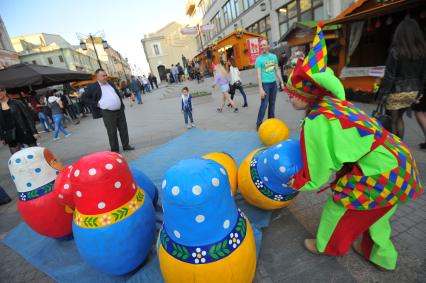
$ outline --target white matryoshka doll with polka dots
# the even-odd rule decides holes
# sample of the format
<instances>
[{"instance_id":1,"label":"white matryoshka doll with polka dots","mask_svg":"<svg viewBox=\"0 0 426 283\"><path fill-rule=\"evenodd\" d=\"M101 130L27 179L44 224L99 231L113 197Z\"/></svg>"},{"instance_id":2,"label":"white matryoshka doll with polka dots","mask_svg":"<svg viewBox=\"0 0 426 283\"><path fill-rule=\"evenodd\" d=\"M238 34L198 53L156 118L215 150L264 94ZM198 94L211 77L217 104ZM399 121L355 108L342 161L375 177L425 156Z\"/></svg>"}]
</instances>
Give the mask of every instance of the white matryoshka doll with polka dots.
<instances>
[{"instance_id":1,"label":"white matryoshka doll with polka dots","mask_svg":"<svg viewBox=\"0 0 426 283\"><path fill-rule=\"evenodd\" d=\"M266 148L261 148L254 151L247 156L240 165L238 172L238 188L247 202L257 207L268 210L281 208L289 205L299 192L287 186L287 184L293 175L299 171L302 167L302 157L299 140L287 140Z\"/></svg>"},{"instance_id":2,"label":"white matryoshka doll with polka dots","mask_svg":"<svg viewBox=\"0 0 426 283\"><path fill-rule=\"evenodd\" d=\"M70 185L74 195L75 207L73 227L74 238L79 252L82 257L89 265L102 272L112 275L123 275L132 271L143 263L155 241L155 213L152 201L142 188L138 187L124 158L116 152L99 152L81 158L72 167L70 171Z\"/></svg>"},{"instance_id":3,"label":"white matryoshka doll with polka dots","mask_svg":"<svg viewBox=\"0 0 426 283\"><path fill-rule=\"evenodd\" d=\"M157 244L160 266L164 280L168 282L225 282L240 283L253 282L256 266L256 252L253 232L247 217L236 207L232 194L228 174L224 167L215 161L202 158L181 161L169 169L165 175L162 184L164 222L160 232Z\"/></svg>"},{"instance_id":4,"label":"white matryoshka doll with polka dots","mask_svg":"<svg viewBox=\"0 0 426 283\"><path fill-rule=\"evenodd\" d=\"M38 233L47 237L60 238L64 237L72 233L72 216L73 211L66 206L59 203L57 198L53 191L54 183L58 173L62 168L62 163L50 150L40 147L30 147L21 150L12 155L8 162L9 166L9 170L16 187L19 194L18 207L20 214L29 227Z\"/></svg>"}]
</instances>

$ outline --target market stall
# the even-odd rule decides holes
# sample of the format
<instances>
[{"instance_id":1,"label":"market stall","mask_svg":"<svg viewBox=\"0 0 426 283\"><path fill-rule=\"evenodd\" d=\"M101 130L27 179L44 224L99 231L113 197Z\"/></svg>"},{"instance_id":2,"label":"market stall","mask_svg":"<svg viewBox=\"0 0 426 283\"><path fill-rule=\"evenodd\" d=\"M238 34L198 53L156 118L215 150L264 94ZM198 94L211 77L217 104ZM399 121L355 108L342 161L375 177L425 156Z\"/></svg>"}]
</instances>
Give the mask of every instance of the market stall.
<instances>
[{"instance_id":1,"label":"market stall","mask_svg":"<svg viewBox=\"0 0 426 283\"><path fill-rule=\"evenodd\" d=\"M237 65L240 70L252 68L254 67L255 59L260 53L260 41L262 38L266 38L265 36L240 30L236 30L225 37L215 42L200 53L195 56L194 60L200 63L206 69L212 71L212 64L217 64L221 63L228 67L228 61L232 56L235 60Z\"/></svg>"},{"instance_id":2,"label":"market stall","mask_svg":"<svg viewBox=\"0 0 426 283\"><path fill-rule=\"evenodd\" d=\"M336 70L346 89L349 96L354 95L356 96L363 95L365 99L360 100L370 100L374 98L371 94L376 91L381 79L384 75L386 61L394 32L396 28L403 18L408 14L417 21L425 32L426 26L426 1L422 0L390 0L386 1L368 0L359 0L344 11L334 19L325 24L330 26L335 24L341 25L341 46L338 64Z\"/></svg>"}]
</instances>

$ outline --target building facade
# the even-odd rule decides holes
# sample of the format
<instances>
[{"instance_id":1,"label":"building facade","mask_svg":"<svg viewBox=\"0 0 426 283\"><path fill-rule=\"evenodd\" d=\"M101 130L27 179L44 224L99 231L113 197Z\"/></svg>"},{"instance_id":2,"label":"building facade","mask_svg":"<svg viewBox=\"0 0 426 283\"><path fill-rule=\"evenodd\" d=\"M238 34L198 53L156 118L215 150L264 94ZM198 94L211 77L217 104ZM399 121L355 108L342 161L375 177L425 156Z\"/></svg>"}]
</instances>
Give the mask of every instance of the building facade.
<instances>
[{"instance_id":1,"label":"building facade","mask_svg":"<svg viewBox=\"0 0 426 283\"><path fill-rule=\"evenodd\" d=\"M3 21L1 17L0 18L0 69L2 69L6 67L20 63L19 57L18 55L13 48L11 41Z\"/></svg>"},{"instance_id":2,"label":"building facade","mask_svg":"<svg viewBox=\"0 0 426 283\"><path fill-rule=\"evenodd\" d=\"M192 59L197 53L197 44L194 35L184 35L181 33L182 25L176 22L172 22L161 29L154 33L148 34L141 40L146 58L150 68L150 72L154 74L158 78L162 80L166 80L166 70L170 68L172 64L176 65L179 61L182 66L183 64L182 56L188 59Z\"/></svg>"},{"instance_id":3,"label":"building facade","mask_svg":"<svg viewBox=\"0 0 426 283\"><path fill-rule=\"evenodd\" d=\"M293 23L298 21L321 20L329 19L333 18L355 1L353 0L188 0L186 6L186 14L190 17L189 21L189 25L193 26L214 24L214 28L210 31L202 32L201 36L197 36L198 51L201 51L202 47L207 46L231 33L237 29L243 29L250 32L264 34L267 36L272 47L277 47L279 44L279 39L286 33Z\"/></svg>"},{"instance_id":4,"label":"building facade","mask_svg":"<svg viewBox=\"0 0 426 283\"><path fill-rule=\"evenodd\" d=\"M130 68L127 62L119 52L110 47L105 49L100 38L94 38L94 44L99 57L100 65L96 57L96 55L92 42L86 41L86 50L83 50L80 45L74 46L69 43L59 35L43 33L33 34L13 37L11 41L14 49L18 52L20 58L23 63L43 65L90 73L94 73L100 67L107 71L109 75L122 79L126 79L126 74L130 75Z\"/></svg>"}]
</instances>

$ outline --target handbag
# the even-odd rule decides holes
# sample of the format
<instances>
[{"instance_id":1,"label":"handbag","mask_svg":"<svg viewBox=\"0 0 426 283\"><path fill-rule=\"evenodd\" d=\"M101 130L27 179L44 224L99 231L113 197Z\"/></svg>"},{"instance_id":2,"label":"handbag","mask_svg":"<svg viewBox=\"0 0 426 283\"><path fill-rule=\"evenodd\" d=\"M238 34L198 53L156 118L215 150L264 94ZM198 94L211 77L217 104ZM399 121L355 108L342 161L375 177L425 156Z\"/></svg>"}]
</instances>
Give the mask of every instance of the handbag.
<instances>
[{"instance_id":1,"label":"handbag","mask_svg":"<svg viewBox=\"0 0 426 283\"><path fill-rule=\"evenodd\" d=\"M234 84L233 84L235 88L237 88L241 87L242 83L240 80L236 80L238 81L234 82Z\"/></svg>"},{"instance_id":2,"label":"handbag","mask_svg":"<svg viewBox=\"0 0 426 283\"><path fill-rule=\"evenodd\" d=\"M387 131L391 132L392 128L392 118L388 115L386 114L385 107L386 99L382 99L378 104L376 108L372 113L372 115Z\"/></svg>"}]
</instances>

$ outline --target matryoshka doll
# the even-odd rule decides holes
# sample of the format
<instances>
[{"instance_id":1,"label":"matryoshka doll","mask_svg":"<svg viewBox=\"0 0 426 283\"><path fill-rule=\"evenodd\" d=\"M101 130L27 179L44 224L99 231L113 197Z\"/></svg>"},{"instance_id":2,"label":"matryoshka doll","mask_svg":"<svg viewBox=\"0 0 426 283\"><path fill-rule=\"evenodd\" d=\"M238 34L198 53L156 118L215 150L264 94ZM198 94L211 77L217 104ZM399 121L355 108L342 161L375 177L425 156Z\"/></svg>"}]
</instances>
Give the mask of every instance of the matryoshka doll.
<instances>
[{"instance_id":1,"label":"matryoshka doll","mask_svg":"<svg viewBox=\"0 0 426 283\"><path fill-rule=\"evenodd\" d=\"M255 206L266 210L282 208L288 205L296 196L298 192L287 185L291 177L302 168L302 156L299 141L289 139L270 147L258 149L249 154L240 165L238 172L238 181L239 189L246 201Z\"/></svg>"},{"instance_id":2,"label":"matryoshka doll","mask_svg":"<svg viewBox=\"0 0 426 283\"><path fill-rule=\"evenodd\" d=\"M155 240L155 213L151 198L136 183L124 158L116 152L98 152L81 158L72 167L70 171L70 185L74 194L75 208L73 227L74 238L79 252L83 259L94 268L110 275L123 275L132 271L142 264L148 255Z\"/></svg>"},{"instance_id":3,"label":"matryoshka doll","mask_svg":"<svg viewBox=\"0 0 426 283\"><path fill-rule=\"evenodd\" d=\"M18 206L18 210L23 219L33 230L42 235L54 238L61 238L72 234L72 222L73 210L59 202L54 192L54 184L58 174L62 167L62 163L50 150L40 147L29 147L21 150L12 155L8 162L9 166L9 170L16 187L19 194Z\"/></svg>"},{"instance_id":4,"label":"matryoshka doll","mask_svg":"<svg viewBox=\"0 0 426 283\"><path fill-rule=\"evenodd\" d=\"M164 221L159 236L157 246L161 271L165 282L223 282L244 283L253 281L256 267L256 252L253 232L248 219L235 205L229 183L228 174L224 167L215 161L203 158L197 158L181 161L167 171L163 179L162 186Z\"/></svg>"}]
</instances>

